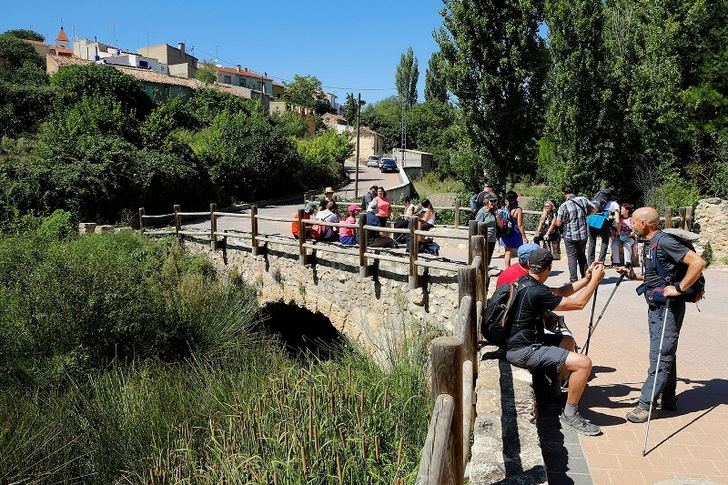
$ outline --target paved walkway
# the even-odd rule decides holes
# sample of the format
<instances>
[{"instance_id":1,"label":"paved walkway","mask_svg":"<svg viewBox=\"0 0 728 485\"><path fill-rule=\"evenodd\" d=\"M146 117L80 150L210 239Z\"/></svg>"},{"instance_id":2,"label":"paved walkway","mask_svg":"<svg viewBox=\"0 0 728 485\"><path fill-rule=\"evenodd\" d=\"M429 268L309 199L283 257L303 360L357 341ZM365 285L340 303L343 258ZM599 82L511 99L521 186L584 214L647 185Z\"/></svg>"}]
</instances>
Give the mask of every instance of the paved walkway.
<instances>
[{"instance_id":1,"label":"paved walkway","mask_svg":"<svg viewBox=\"0 0 728 485\"><path fill-rule=\"evenodd\" d=\"M678 411L657 416L652 423L646 457L641 456L645 425L628 423L623 416L636 404L648 365L648 338L645 301L634 293L637 282L624 281L619 287L592 340L589 354L594 363L594 374L581 404L581 413L604 430L603 436L594 437L578 436L593 484L692 483L728 483L728 308L728 270L707 270L707 298L700 305L700 313L694 304L688 305L678 348ZM589 308L567 314L567 323L581 346L586 336L589 313ZM597 316L617 280L614 271L609 270L598 292ZM555 275L548 282L553 285L568 281L564 261L555 262ZM571 470L580 474L584 470Z\"/></svg>"}]
</instances>

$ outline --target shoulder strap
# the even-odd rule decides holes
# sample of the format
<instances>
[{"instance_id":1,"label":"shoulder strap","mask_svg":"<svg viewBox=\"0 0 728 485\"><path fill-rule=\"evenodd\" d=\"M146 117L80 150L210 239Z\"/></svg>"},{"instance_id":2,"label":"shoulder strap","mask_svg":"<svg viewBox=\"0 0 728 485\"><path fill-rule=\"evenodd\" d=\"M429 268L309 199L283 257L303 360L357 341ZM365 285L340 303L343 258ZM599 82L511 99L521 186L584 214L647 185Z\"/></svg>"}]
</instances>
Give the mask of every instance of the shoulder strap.
<instances>
[{"instance_id":1,"label":"shoulder strap","mask_svg":"<svg viewBox=\"0 0 728 485\"><path fill-rule=\"evenodd\" d=\"M657 250L660 246L659 245L660 241L667 235L662 231L658 231L658 232L653 239L650 244L650 248L653 264L658 275L662 278L669 284L671 283L671 278L670 276L662 265L657 255Z\"/></svg>"},{"instance_id":2,"label":"shoulder strap","mask_svg":"<svg viewBox=\"0 0 728 485\"><path fill-rule=\"evenodd\" d=\"M569 200L575 204L575 205L581 209L585 216L589 212L579 203L577 202L577 198L575 197L572 199Z\"/></svg>"}]
</instances>

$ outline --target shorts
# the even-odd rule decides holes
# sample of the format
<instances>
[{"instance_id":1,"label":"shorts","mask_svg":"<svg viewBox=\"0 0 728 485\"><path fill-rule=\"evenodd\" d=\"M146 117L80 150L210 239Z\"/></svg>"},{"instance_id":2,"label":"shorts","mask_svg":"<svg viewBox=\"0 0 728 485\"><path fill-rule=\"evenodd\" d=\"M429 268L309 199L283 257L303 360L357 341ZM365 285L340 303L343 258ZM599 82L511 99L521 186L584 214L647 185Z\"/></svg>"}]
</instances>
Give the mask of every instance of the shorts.
<instances>
[{"instance_id":1,"label":"shorts","mask_svg":"<svg viewBox=\"0 0 728 485\"><path fill-rule=\"evenodd\" d=\"M564 336L557 334L550 334L544 336L544 342L507 351L506 358L512 365L531 370L536 370L541 371L548 375L556 375L560 373L570 351L558 346Z\"/></svg>"}]
</instances>

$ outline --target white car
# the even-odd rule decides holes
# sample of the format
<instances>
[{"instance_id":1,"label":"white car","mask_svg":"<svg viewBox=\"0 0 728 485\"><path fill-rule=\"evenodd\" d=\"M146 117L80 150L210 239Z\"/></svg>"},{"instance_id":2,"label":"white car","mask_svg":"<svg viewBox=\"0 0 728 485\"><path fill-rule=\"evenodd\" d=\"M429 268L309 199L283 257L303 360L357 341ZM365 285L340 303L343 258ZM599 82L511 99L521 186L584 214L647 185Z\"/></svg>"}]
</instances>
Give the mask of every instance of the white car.
<instances>
[{"instance_id":1,"label":"white car","mask_svg":"<svg viewBox=\"0 0 728 485\"><path fill-rule=\"evenodd\" d=\"M380 157L376 156L370 156L367 161L366 167L373 167L378 168L379 166L380 161Z\"/></svg>"}]
</instances>

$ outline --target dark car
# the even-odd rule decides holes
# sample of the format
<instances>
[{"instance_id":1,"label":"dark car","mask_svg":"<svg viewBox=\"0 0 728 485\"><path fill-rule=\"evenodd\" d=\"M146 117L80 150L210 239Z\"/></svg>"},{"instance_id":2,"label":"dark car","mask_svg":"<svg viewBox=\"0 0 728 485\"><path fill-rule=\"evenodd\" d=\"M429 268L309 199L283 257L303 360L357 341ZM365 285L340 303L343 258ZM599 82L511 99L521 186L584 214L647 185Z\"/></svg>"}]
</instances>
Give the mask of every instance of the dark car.
<instances>
[{"instance_id":1,"label":"dark car","mask_svg":"<svg viewBox=\"0 0 728 485\"><path fill-rule=\"evenodd\" d=\"M399 171L396 163L394 159L388 158L381 158L380 172L384 173L385 172L397 172Z\"/></svg>"}]
</instances>

